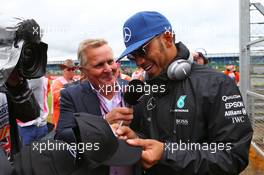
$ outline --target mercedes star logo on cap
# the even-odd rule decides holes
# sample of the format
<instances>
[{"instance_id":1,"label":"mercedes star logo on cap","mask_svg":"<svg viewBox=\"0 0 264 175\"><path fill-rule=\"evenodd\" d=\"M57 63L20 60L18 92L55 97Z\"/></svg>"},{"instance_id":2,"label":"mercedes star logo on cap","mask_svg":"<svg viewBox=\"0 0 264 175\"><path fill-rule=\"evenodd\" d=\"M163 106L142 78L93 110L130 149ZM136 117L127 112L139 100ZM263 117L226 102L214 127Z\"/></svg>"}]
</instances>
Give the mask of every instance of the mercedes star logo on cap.
<instances>
[{"instance_id":1,"label":"mercedes star logo on cap","mask_svg":"<svg viewBox=\"0 0 264 175\"><path fill-rule=\"evenodd\" d=\"M131 31L128 27L124 27L123 32L124 30L124 42L128 42L131 38Z\"/></svg>"}]
</instances>

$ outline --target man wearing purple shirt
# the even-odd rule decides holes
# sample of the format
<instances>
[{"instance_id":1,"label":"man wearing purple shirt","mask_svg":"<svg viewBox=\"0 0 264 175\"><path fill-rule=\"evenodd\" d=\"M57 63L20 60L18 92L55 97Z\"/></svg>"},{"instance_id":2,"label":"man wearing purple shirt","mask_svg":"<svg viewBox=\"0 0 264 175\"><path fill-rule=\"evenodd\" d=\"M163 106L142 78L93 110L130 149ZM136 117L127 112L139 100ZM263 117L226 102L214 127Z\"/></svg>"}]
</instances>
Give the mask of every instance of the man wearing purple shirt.
<instances>
[{"instance_id":1,"label":"man wearing purple shirt","mask_svg":"<svg viewBox=\"0 0 264 175\"><path fill-rule=\"evenodd\" d=\"M80 69L86 78L79 84L66 88L61 91L60 108L60 114L58 126L56 133L57 138L68 142L72 142L70 134L69 134L76 126L73 113L80 112L85 112L89 114L96 115L99 117L103 117L110 124L116 123L120 124L129 125L133 117L133 110L124 106L124 103L122 97L122 88L127 82L123 80L117 79L118 74L117 70L118 68L113 56L112 49L108 46L107 41L100 39L87 39L80 43L78 51L78 58L80 62ZM112 167L100 166L98 172L95 174L120 175L129 175L136 174L132 166L124 167Z\"/></svg>"}]
</instances>

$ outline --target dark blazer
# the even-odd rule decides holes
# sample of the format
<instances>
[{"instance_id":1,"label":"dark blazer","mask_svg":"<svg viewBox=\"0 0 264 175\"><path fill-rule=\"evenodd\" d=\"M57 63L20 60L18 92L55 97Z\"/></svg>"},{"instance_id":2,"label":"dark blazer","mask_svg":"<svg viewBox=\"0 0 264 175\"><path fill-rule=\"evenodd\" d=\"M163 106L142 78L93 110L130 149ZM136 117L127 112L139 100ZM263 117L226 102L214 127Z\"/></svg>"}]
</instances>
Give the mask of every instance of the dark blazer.
<instances>
[{"instance_id":1,"label":"dark blazer","mask_svg":"<svg viewBox=\"0 0 264 175\"><path fill-rule=\"evenodd\" d=\"M63 130L67 128L72 128L76 127L76 123L75 122L73 113L83 112L95 115L102 116L100 108L100 103L96 93L94 93L88 81L85 81L78 84L67 87L61 90L60 105L60 115L56 133L60 133ZM119 83L121 87L126 85L127 81L120 79L118 79L118 83Z\"/></svg>"},{"instance_id":2,"label":"dark blazer","mask_svg":"<svg viewBox=\"0 0 264 175\"><path fill-rule=\"evenodd\" d=\"M69 86L61 90L60 107L60 115L58 125L56 131L55 139L61 140L65 141L69 143L71 142L75 142L75 140L72 129L76 127L77 125L74 118L74 113L80 112L84 112L90 114L96 115L100 118L102 116L100 108L100 103L96 93L94 93L88 81L85 81L78 84ZM105 166L100 166L96 172L91 174L101 175L102 174L109 175L109 167ZM135 166L133 166L133 175L141 175L141 170L138 164ZM121 87L127 85L128 82L124 80L118 79L118 82Z\"/></svg>"}]
</instances>

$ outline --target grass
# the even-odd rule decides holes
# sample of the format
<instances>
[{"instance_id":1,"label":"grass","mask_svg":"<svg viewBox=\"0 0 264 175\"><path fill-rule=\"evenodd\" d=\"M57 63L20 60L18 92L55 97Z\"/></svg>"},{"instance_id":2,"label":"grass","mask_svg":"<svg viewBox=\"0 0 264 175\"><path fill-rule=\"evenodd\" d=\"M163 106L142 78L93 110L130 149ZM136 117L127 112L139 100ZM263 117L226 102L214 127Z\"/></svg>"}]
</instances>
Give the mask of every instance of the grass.
<instances>
[{"instance_id":1,"label":"grass","mask_svg":"<svg viewBox=\"0 0 264 175\"><path fill-rule=\"evenodd\" d=\"M52 115L51 115L52 101L52 94L53 93L49 92L48 97L48 102L49 114L47 120L47 121L51 123L51 119Z\"/></svg>"}]
</instances>

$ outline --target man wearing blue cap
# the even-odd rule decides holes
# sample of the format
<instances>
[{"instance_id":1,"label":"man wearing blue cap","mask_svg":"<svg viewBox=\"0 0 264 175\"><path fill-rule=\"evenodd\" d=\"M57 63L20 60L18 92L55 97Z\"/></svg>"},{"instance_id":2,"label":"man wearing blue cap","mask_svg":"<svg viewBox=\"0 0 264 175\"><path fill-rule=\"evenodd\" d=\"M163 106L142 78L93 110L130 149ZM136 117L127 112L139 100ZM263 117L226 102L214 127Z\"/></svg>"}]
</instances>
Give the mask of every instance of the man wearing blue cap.
<instances>
[{"instance_id":1,"label":"man wearing blue cap","mask_svg":"<svg viewBox=\"0 0 264 175\"><path fill-rule=\"evenodd\" d=\"M189 50L180 42L175 44L175 37L170 22L161 14L157 12L145 12L137 13L128 19L123 26L124 42L126 46L126 50L120 56L119 60L125 56L129 59L135 61L137 65L145 70L149 78L145 81L150 85L156 85L165 87L166 91L162 92L153 91L151 94L146 94L140 99L140 103L134 108L134 119L131 128L124 126L117 129L116 132L121 138L125 138L129 144L143 147L143 152L141 158L143 167L146 169L146 174L152 175L175 174L187 175L200 174L238 174L245 169L248 163L248 153L252 136L252 128L246 112L240 92L234 82L228 77L214 70L204 66L192 63Z\"/></svg>"}]
</instances>

